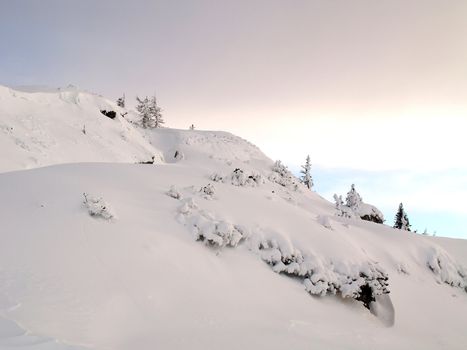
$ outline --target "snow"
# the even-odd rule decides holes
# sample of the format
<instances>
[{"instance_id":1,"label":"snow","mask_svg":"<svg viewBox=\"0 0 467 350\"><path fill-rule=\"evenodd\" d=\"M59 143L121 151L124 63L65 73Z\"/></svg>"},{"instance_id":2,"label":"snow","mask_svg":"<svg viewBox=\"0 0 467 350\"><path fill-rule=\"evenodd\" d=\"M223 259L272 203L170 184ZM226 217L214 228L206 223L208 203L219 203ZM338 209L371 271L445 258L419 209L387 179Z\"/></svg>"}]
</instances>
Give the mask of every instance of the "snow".
<instances>
[{"instance_id":1,"label":"snow","mask_svg":"<svg viewBox=\"0 0 467 350\"><path fill-rule=\"evenodd\" d=\"M81 91L73 87L55 90L47 89L42 91L38 88L30 89L23 88L21 92L0 85L0 146L2 150L2 160L0 164L0 172L9 171L61 163L80 162L135 162L149 160L154 154L160 159L160 152L156 149L137 131L132 127L131 123L120 115L125 112L111 101L97 95ZM113 120L101 114L100 110L112 110L117 112L117 117Z\"/></svg>"},{"instance_id":2,"label":"snow","mask_svg":"<svg viewBox=\"0 0 467 350\"><path fill-rule=\"evenodd\" d=\"M0 182L0 349L9 349L11 339L33 349L54 349L83 348L124 350L129 349L310 349L465 349L467 342L467 274L467 241L424 236L361 220L335 216L335 206L301 184L284 168L266 157L258 148L247 141L225 132L169 129L144 130L134 127L132 110L127 119L112 120L100 114L100 108L119 110L111 101L72 88L48 92L22 92L0 87L1 123L17 129L14 133L0 132L0 144L9 146L2 151ZM57 144L37 146L32 135L35 130L43 130ZM82 119L96 135L75 144L71 141L82 136ZM362 289L367 285L375 301L367 300L370 311L365 307ZM137 163L157 154L155 165ZM122 130L128 131L124 146L117 141ZM35 125L23 126L27 114ZM104 207L113 217L100 218ZM26 151L14 139L19 138L30 149ZM46 163L55 165L26 170ZM87 204L82 193L88 194Z\"/></svg>"}]
</instances>

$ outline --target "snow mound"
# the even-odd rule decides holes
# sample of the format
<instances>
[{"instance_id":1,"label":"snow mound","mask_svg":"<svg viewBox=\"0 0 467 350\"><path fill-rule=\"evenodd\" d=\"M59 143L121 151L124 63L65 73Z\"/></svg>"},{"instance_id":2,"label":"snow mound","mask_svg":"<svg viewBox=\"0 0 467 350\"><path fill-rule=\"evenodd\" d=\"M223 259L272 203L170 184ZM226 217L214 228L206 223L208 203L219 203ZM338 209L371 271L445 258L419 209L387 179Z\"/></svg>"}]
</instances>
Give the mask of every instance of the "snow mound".
<instances>
[{"instance_id":1,"label":"snow mound","mask_svg":"<svg viewBox=\"0 0 467 350\"><path fill-rule=\"evenodd\" d=\"M216 164L232 166L239 165L251 164L256 167L260 164L270 164L271 162L259 149L259 148L246 140L227 132L220 131L181 130L175 129L161 128L159 129L145 130L147 137L155 147L163 152L165 160L168 163L180 161L185 161L191 164L199 164L206 163L207 159L210 165Z\"/></svg>"},{"instance_id":2,"label":"snow mound","mask_svg":"<svg viewBox=\"0 0 467 350\"><path fill-rule=\"evenodd\" d=\"M71 87L63 89L23 88L16 90L0 85L0 146L2 150L2 160L0 164L0 172L31 168L60 163L81 162L136 162L148 160L155 155L161 163L161 153L148 143L141 134L122 116L126 111L120 108L114 103L100 96ZM114 111L116 116L112 120L100 111Z\"/></svg>"}]
</instances>

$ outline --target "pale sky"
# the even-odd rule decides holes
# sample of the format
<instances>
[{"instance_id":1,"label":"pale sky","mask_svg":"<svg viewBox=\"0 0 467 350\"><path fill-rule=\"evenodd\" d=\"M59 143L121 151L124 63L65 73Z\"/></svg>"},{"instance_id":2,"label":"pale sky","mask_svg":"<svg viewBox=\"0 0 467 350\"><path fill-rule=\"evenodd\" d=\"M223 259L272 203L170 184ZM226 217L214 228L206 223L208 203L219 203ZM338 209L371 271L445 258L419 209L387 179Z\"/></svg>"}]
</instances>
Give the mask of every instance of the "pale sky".
<instances>
[{"instance_id":1,"label":"pale sky","mask_svg":"<svg viewBox=\"0 0 467 350\"><path fill-rule=\"evenodd\" d=\"M461 218L467 216L463 203L467 195L467 138L467 1L443 0L300 0L100 1L0 0L0 84L64 86L70 83L115 99L124 92L130 101L138 94L144 95L156 92L168 126L186 128L193 123L200 129L219 129L231 131L257 144L273 159L281 159L294 170L309 153L315 168L316 190L327 198L334 192L344 192L354 181L368 202L384 208L389 225L399 202L403 201L420 231L426 227L441 234L467 237Z\"/></svg>"}]
</instances>

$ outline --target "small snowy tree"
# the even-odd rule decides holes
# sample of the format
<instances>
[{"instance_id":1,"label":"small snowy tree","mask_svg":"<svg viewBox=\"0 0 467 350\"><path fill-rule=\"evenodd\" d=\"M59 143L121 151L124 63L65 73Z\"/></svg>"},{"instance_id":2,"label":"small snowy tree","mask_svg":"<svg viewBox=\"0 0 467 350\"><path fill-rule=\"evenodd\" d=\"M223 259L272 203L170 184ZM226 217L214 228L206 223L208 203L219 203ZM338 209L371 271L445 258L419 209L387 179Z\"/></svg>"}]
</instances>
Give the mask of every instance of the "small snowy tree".
<instances>
[{"instance_id":1,"label":"small snowy tree","mask_svg":"<svg viewBox=\"0 0 467 350\"><path fill-rule=\"evenodd\" d=\"M350 218L354 217L350 208L345 205L344 204L342 197L343 196L339 196L336 194L335 193L333 197L335 201L336 215L342 217L346 218Z\"/></svg>"},{"instance_id":2,"label":"small snowy tree","mask_svg":"<svg viewBox=\"0 0 467 350\"><path fill-rule=\"evenodd\" d=\"M351 186L351 190L347 193L346 202L346 206L353 210L355 212L357 212L359 207L362 202L362 198L361 197L355 189L355 185L353 183Z\"/></svg>"},{"instance_id":3,"label":"small snowy tree","mask_svg":"<svg viewBox=\"0 0 467 350\"><path fill-rule=\"evenodd\" d=\"M118 104L116 105L122 108L125 108L125 94L123 94L123 96L117 99L116 103Z\"/></svg>"},{"instance_id":4,"label":"small snowy tree","mask_svg":"<svg viewBox=\"0 0 467 350\"><path fill-rule=\"evenodd\" d=\"M407 214L404 209L402 203L400 203L398 210L395 217L395 222L393 227L399 229L407 231L411 231L410 228L411 224L410 226L409 220Z\"/></svg>"},{"instance_id":5,"label":"small snowy tree","mask_svg":"<svg viewBox=\"0 0 467 350\"><path fill-rule=\"evenodd\" d=\"M153 96L149 102L149 107L151 118L151 125L150 127L156 128L160 128L165 122L162 116L162 110L157 104L156 96Z\"/></svg>"},{"instance_id":6,"label":"small snowy tree","mask_svg":"<svg viewBox=\"0 0 467 350\"><path fill-rule=\"evenodd\" d=\"M191 124L189 128L189 130L195 130L195 128L194 124Z\"/></svg>"},{"instance_id":7,"label":"small snowy tree","mask_svg":"<svg viewBox=\"0 0 467 350\"><path fill-rule=\"evenodd\" d=\"M311 165L310 158L309 154L306 158L306 164L301 166L302 168L300 172L302 175L300 178L300 180L310 191L313 186L313 182L310 171L311 171Z\"/></svg>"},{"instance_id":8,"label":"small snowy tree","mask_svg":"<svg viewBox=\"0 0 467 350\"><path fill-rule=\"evenodd\" d=\"M149 100L147 96L143 99L138 98L140 97L136 97L137 103L138 103L136 107L136 108L140 115L141 119L141 125L145 128L146 128L150 127L151 121L151 112L149 106Z\"/></svg>"},{"instance_id":9,"label":"small snowy tree","mask_svg":"<svg viewBox=\"0 0 467 350\"><path fill-rule=\"evenodd\" d=\"M160 128L164 122L162 117L161 108L157 104L156 98L154 95L150 100L147 96L143 99L137 98L138 103L136 108L140 115L141 119L141 123L144 128Z\"/></svg>"}]
</instances>

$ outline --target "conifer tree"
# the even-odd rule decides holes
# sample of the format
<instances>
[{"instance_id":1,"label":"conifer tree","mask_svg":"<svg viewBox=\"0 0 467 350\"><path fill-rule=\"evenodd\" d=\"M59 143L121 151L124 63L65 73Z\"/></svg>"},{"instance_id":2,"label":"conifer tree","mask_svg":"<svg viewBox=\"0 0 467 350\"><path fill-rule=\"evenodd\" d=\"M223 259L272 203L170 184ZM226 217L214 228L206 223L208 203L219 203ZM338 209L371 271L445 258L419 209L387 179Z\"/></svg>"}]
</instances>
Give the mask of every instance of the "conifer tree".
<instances>
[{"instance_id":1,"label":"conifer tree","mask_svg":"<svg viewBox=\"0 0 467 350\"><path fill-rule=\"evenodd\" d=\"M156 96L153 96L150 101L149 104L149 108L151 116L151 123L150 127L155 128L160 128L165 122L162 116L162 111L160 107L157 104Z\"/></svg>"},{"instance_id":2,"label":"conifer tree","mask_svg":"<svg viewBox=\"0 0 467 350\"><path fill-rule=\"evenodd\" d=\"M141 125L145 128L160 128L165 121L164 121L162 116L161 109L157 104L156 97L154 96L150 100L147 96L144 99L136 98L138 103L136 109L140 113L141 121Z\"/></svg>"},{"instance_id":3,"label":"conifer tree","mask_svg":"<svg viewBox=\"0 0 467 350\"><path fill-rule=\"evenodd\" d=\"M141 125L145 128L149 128L151 123L151 112L149 106L149 100L147 96L143 99L138 98L140 97L136 97L138 103L136 107L136 108L140 115L141 119Z\"/></svg>"},{"instance_id":4,"label":"conifer tree","mask_svg":"<svg viewBox=\"0 0 467 350\"><path fill-rule=\"evenodd\" d=\"M346 218L351 218L353 217L352 213L347 206L345 206L341 195L339 196L336 194L335 193L333 197L335 201L335 206L337 213L336 212L337 216L338 216Z\"/></svg>"},{"instance_id":5,"label":"conifer tree","mask_svg":"<svg viewBox=\"0 0 467 350\"><path fill-rule=\"evenodd\" d=\"M346 201L346 205L350 208L355 212L357 212L359 207L362 202L362 198L361 197L355 189L355 185L353 184L351 185L351 189L347 194Z\"/></svg>"},{"instance_id":6,"label":"conifer tree","mask_svg":"<svg viewBox=\"0 0 467 350\"><path fill-rule=\"evenodd\" d=\"M310 158L309 154L306 158L306 162L304 166L303 164L301 167L302 168L300 172L302 175L300 179L300 180L310 191L313 186L313 182L310 171L311 171L311 165Z\"/></svg>"},{"instance_id":7,"label":"conifer tree","mask_svg":"<svg viewBox=\"0 0 467 350\"><path fill-rule=\"evenodd\" d=\"M117 99L117 103L116 101L118 107L125 108L125 94L123 94L123 96Z\"/></svg>"},{"instance_id":8,"label":"conifer tree","mask_svg":"<svg viewBox=\"0 0 467 350\"><path fill-rule=\"evenodd\" d=\"M403 230L410 231L410 226L409 220L407 214L404 209L402 203L400 203L397 213L396 213L394 225L393 227L399 229Z\"/></svg>"}]
</instances>

